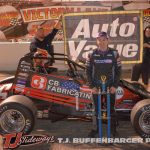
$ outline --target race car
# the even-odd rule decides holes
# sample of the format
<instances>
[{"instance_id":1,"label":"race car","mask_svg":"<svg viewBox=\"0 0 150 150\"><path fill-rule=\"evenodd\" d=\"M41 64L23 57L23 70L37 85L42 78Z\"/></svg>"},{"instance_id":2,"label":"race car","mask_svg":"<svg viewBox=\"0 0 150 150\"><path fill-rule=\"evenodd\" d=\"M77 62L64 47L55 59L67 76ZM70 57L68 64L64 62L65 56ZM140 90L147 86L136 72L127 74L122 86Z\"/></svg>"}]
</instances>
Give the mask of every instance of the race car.
<instances>
[{"instance_id":1,"label":"race car","mask_svg":"<svg viewBox=\"0 0 150 150\"><path fill-rule=\"evenodd\" d=\"M44 119L48 119L53 122L62 119L66 118L69 116L81 118L91 118L93 114L94 109L91 90L88 85L85 74L85 66L75 62L69 59L67 55L55 53L53 57L40 57L37 59L47 59L46 63L60 61L66 64L65 71L60 71L57 67L45 65L41 72L35 68L34 61L36 57L29 55L22 57L19 62L15 76L10 77L0 81L0 134L24 132L24 134L28 134L32 131L34 126L36 122L36 118ZM117 113L118 118L126 117L130 116L132 125L136 131L141 137L145 138L150 137L150 93L140 83L134 82L131 83L124 80L120 80L119 86L117 89L116 96L115 109ZM106 109L104 104L103 111Z\"/></svg>"}]
</instances>

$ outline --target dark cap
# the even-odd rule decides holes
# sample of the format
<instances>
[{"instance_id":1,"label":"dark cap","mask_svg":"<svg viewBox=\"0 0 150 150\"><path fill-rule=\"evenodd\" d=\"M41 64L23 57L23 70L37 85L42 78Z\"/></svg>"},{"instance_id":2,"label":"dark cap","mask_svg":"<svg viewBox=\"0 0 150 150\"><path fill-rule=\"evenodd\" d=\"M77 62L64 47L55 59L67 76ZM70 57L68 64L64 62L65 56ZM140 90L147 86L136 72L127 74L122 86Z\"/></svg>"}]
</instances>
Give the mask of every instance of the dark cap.
<instances>
[{"instance_id":1,"label":"dark cap","mask_svg":"<svg viewBox=\"0 0 150 150\"><path fill-rule=\"evenodd\" d=\"M105 32L99 32L97 36L97 38L101 37L105 37L105 38L109 39L109 37L107 33Z\"/></svg>"}]
</instances>

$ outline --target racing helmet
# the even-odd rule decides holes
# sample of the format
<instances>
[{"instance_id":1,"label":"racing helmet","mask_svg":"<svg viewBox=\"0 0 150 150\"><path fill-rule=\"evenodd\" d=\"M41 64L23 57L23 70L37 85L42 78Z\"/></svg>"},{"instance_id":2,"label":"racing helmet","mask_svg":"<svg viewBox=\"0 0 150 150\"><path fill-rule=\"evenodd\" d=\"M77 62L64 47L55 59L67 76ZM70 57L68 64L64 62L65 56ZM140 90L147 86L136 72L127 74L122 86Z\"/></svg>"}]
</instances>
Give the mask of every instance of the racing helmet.
<instances>
[{"instance_id":1,"label":"racing helmet","mask_svg":"<svg viewBox=\"0 0 150 150\"><path fill-rule=\"evenodd\" d=\"M36 65L44 65L45 64L45 60L39 57L48 57L48 53L44 52L45 51L41 52L42 51L38 52L35 52L34 55L35 59L34 57L33 61L36 67ZM36 57L37 57L37 58L36 59Z\"/></svg>"}]
</instances>

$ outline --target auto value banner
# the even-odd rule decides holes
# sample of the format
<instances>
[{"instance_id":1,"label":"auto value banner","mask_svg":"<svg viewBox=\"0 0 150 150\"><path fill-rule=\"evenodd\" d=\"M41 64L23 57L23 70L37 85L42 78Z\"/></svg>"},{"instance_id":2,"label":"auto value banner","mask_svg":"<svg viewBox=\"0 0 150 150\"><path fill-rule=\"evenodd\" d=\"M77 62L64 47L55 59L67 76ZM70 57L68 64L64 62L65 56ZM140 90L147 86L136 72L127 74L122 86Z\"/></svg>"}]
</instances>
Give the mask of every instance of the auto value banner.
<instances>
[{"instance_id":1,"label":"auto value banner","mask_svg":"<svg viewBox=\"0 0 150 150\"><path fill-rule=\"evenodd\" d=\"M142 25L143 27L142 18L142 12L138 11L114 11L110 12L100 12L82 13L66 14L63 18L64 31L65 39L65 51L74 61L86 59L89 53L91 53L93 49L97 48L96 41L96 37L98 33L98 32L103 31L107 32L110 38L109 47L111 47L117 49L120 55L123 64L132 63L138 63L142 61L142 53L143 33Z\"/></svg>"}]
</instances>

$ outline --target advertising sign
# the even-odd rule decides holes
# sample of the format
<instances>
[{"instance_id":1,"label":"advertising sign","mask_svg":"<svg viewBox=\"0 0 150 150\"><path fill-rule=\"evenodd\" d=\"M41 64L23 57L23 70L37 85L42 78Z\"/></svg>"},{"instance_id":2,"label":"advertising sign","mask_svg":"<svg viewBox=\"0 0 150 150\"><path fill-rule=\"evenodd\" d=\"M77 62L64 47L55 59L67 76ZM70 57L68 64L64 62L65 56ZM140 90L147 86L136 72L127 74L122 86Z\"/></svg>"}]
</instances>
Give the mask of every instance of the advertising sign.
<instances>
[{"instance_id":1,"label":"advertising sign","mask_svg":"<svg viewBox=\"0 0 150 150\"><path fill-rule=\"evenodd\" d=\"M102 31L106 32L109 36L110 41L109 43L109 47L116 49L117 49L120 55L123 64L130 63L138 63L142 61L142 44L143 40L142 25L142 19L141 15L142 15L140 11L113 11L111 12L80 13L68 14L64 15L65 47L66 53L71 56L74 61L76 61L80 59L86 59L88 55L88 54L92 52L92 50L97 48L96 41L96 39L98 32Z\"/></svg>"}]
</instances>

